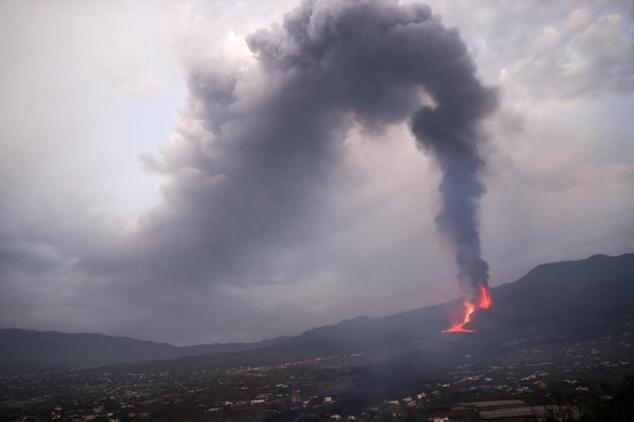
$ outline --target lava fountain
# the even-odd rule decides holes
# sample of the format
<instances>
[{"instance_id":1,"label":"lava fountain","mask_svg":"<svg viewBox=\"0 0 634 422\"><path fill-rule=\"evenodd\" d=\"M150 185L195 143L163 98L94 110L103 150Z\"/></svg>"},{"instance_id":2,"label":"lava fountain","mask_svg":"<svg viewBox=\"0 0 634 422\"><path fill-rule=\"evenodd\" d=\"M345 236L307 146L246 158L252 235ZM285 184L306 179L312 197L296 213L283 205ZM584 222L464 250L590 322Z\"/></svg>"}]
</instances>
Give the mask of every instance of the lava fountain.
<instances>
[{"instance_id":1,"label":"lava fountain","mask_svg":"<svg viewBox=\"0 0 634 422\"><path fill-rule=\"evenodd\" d=\"M465 328L465 325L471 322L473 314L479 309L488 309L492 303L490 293L487 287L481 283L478 290L477 304L474 304L474 299L464 301L464 312L461 320L442 332L446 334L453 333L475 333L475 330Z\"/></svg>"},{"instance_id":2,"label":"lava fountain","mask_svg":"<svg viewBox=\"0 0 634 422\"><path fill-rule=\"evenodd\" d=\"M479 302L478 307L481 309L488 309L491 305L492 303L489 290L488 289L484 284L480 284L479 291Z\"/></svg>"}]
</instances>

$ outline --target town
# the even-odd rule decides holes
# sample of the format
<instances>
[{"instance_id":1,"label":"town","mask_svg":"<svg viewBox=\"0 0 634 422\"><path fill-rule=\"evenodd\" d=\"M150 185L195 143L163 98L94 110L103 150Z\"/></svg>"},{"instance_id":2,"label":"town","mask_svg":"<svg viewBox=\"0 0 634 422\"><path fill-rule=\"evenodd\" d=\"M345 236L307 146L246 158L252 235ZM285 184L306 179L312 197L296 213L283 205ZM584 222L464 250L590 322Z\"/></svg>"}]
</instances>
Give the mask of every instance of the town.
<instances>
[{"instance_id":1,"label":"town","mask_svg":"<svg viewBox=\"0 0 634 422\"><path fill-rule=\"evenodd\" d=\"M162 362L144 362L91 369L62 371L30 376L0 378L0 420L16 421L67 421L190 420L212 421L231 420L243 421L264 420L350 420L363 421L398 420L451 421L485 420L577 420L587 407L596 405L596 401L609 403L618 385L627 374L632 374L632 363L627 357L633 355L634 328L631 322L625 321L618 334L568 343L542 339L517 338L502 345L514 352L485 365L465 353L460 363L443 372L415 374L401 384L404 389L388 387L393 381L382 382L382 374L371 373L376 370L365 353L321 357L309 360L281 363L276 365L213 367L204 359L189 358ZM399 371L388 366L386 380Z\"/></svg>"}]
</instances>

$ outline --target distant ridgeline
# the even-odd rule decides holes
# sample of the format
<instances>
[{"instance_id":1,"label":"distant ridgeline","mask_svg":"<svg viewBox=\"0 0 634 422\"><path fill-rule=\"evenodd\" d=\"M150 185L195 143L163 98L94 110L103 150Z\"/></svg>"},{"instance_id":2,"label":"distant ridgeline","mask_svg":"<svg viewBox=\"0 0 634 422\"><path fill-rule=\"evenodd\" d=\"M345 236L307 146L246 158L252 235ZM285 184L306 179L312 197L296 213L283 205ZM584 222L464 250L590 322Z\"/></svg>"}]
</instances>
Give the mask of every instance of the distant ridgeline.
<instances>
[{"instance_id":1,"label":"distant ridgeline","mask_svg":"<svg viewBox=\"0 0 634 422\"><path fill-rule=\"evenodd\" d=\"M634 318L634 253L615 257L598 255L582 260L539 265L519 280L491 289L495 307L477 314L470 326L478 331L472 335L443 336L440 331L447 326L452 310L461 305L459 300L444 304L419 309L381 318L360 317L329 326L312 329L294 337L282 337L255 343L220 344L179 347L167 344L94 334L70 334L9 329L0 330L0 375L7 375L99 366L140 361L179 359L194 356L213 356L216 364L233 364L286 361L349 353L364 353L378 360L409 353L413 350L427 350L430 358L449 342L468 342L474 350L488 346L487 353L493 353L496 346L522 333L558 336L585 336L600 335L612 326Z\"/></svg>"}]
</instances>

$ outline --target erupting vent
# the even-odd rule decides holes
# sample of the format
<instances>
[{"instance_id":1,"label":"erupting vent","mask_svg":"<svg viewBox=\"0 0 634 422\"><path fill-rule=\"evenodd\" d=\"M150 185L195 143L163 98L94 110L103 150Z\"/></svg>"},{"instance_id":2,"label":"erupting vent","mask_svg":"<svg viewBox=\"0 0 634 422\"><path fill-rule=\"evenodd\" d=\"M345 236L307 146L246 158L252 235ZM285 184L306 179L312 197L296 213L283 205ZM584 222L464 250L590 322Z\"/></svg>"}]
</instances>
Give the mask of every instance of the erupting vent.
<instances>
[{"instance_id":1,"label":"erupting vent","mask_svg":"<svg viewBox=\"0 0 634 422\"><path fill-rule=\"evenodd\" d=\"M473 300L465 300L464 305L464 312L461 320L442 332L446 334L451 333L473 333L476 331L464 327L471 322L472 316L477 309L488 309L492 303L489 290L487 288L484 284L480 284L477 301L477 306L475 305Z\"/></svg>"}]
</instances>

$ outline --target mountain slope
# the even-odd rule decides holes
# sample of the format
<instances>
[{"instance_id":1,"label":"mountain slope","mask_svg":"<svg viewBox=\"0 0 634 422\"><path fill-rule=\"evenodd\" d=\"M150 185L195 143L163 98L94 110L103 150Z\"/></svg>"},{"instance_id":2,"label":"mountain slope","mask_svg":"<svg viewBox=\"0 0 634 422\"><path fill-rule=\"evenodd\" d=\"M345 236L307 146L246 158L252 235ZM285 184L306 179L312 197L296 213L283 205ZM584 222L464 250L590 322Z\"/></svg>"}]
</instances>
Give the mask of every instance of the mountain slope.
<instances>
[{"instance_id":1,"label":"mountain slope","mask_svg":"<svg viewBox=\"0 0 634 422\"><path fill-rule=\"evenodd\" d=\"M515 282L502 285L492 289L493 306L489 310L476 312L470 327L478 332L477 339L482 343L497 344L526 332L559 335L575 331L591 334L594 326L609 324L613 321L621 321L629 315L634 315L634 253L614 257L598 255L582 260L540 265ZM449 325L452 317L461 312L461 300L456 300L445 304L427 307L380 318L360 317L329 326L312 329L267 348L231 357L234 362L270 362L308 359L320 356L362 352L378 360L405 354L422 347L432 351L448 342L463 341L469 336L445 335L440 332Z\"/></svg>"},{"instance_id":2,"label":"mountain slope","mask_svg":"<svg viewBox=\"0 0 634 422\"><path fill-rule=\"evenodd\" d=\"M164 343L159 343L123 337L116 337L99 334L71 334L56 332L45 332L15 329L0 329L0 373L5 375L73 368L83 368L138 361L173 359L189 356L208 355L237 352L268 347L284 338L279 338L256 343L232 343L179 347Z\"/></svg>"},{"instance_id":3,"label":"mountain slope","mask_svg":"<svg viewBox=\"0 0 634 422\"><path fill-rule=\"evenodd\" d=\"M626 254L616 257L597 255L581 260L539 265L517 281L493 288L491 292L494 304L490 311L477 313L473 323L477 329L479 315L488 315L499 320L506 318L531 318L536 319L571 316L575 318L591 317L594 312L634 310L634 254ZM409 333L417 336L432 335L436 334L448 325L451 314L451 308L460 307L460 301L454 301L446 304L428 307L380 318L359 318L341 323L331 327L324 327L306 332L301 336L311 336L321 332L327 337L335 336L346 337L353 331L357 337L361 331L373 335L377 333Z\"/></svg>"},{"instance_id":4,"label":"mountain slope","mask_svg":"<svg viewBox=\"0 0 634 422\"><path fill-rule=\"evenodd\" d=\"M216 364L264 363L306 359L322 356L363 352L377 361L423 349L431 356L449 353L444 348L450 341L480 342L469 347L489 348L523 332L560 334L573 331L592 333L591 327L620 320L634 313L634 253L614 257L598 255L582 260L540 265L515 282L492 288L493 308L475 315L472 325L479 333L472 337L442 335L441 330L449 325L451 317L461 308L461 300L378 318L360 317L333 325L309 330L298 336L269 340L257 343L204 345L185 347L96 334L68 334L19 330L0 330L0 374L17 373L78 367L87 367L136 361L172 359L192 356L207 355L203 360Z\"/></svg>"}]
</instances>

